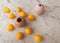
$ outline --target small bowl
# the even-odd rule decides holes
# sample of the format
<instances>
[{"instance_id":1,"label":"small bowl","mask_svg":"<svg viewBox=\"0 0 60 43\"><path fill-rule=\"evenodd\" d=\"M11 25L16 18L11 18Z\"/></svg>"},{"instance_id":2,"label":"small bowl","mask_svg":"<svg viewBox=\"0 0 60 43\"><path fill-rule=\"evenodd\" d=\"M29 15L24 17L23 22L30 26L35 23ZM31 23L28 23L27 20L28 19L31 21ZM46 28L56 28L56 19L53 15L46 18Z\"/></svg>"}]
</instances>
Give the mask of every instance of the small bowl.
<instances>
[{"instance_id":1,"label":"small bowl","mask_svg":"<svg viewBox=\"0 0 60 43\"><path fill-rule=\"evenodd\" d=\"M17 27L23 27L26 23L26 21L23 17L19 17L17 18L15 23Z\"/></svg>"}]
</instances>

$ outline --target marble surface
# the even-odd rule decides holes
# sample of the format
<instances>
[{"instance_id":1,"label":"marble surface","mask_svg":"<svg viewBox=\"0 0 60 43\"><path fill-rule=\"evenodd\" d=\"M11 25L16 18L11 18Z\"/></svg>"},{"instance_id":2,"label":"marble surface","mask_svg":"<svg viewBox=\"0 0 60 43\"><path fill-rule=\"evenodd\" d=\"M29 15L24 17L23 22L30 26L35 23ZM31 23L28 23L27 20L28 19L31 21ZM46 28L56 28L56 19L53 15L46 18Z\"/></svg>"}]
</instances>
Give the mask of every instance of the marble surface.
<instances>
[{"instance_id":1,"label":"marble surface","mask_svg":"<svg viewBox=\"0 0 60 43\"><path fill-rule=\"evenodd\" d=\"M39 34L43 37L43 41L38 43L59 43L60 43L60 0L40 0L43 5L44 3L45 9L45 10L44 14L43 14L39 16L35 13L34 8L34 7L37 3L37 0L0 0L0 43L37 43L37 42L34 41L34 36L35 34ZM29 13L33 13L36 17L36 20L32 22L28 23L28 27L29 25L32 29L34 33L31 35L25 35L25 38L22 40L18 41L16 38L17 31L18 33L20 31L24 33L24 27L21 29L16 28L13 32L8 32L7 29L7 25L11 23L14 24L12 23L16 21L12 20L11 21L8 17L8 14L4 13L3 11L3 7L7 7L6 6L10 8L12 13L13 11L16 15L16 18L19 13L15 12L15 8L20 6L21 8L29 14Z\"/></svg>"}]
</instances>

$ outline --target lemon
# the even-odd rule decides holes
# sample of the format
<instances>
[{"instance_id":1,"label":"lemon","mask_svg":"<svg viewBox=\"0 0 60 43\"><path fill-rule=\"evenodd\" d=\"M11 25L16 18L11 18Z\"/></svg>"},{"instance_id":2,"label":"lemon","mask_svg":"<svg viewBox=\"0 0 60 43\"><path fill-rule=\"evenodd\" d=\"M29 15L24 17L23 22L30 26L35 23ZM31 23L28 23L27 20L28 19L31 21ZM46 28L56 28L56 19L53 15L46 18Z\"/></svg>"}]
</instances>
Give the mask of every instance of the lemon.
<instances>
[{"instance_id":1,"label":"lemon","mask_svg":"<svg viewBox=\"0 0 60 43\"><path fill-rule=\"evenodd\" d=\"M16 36L17 39L19 40L23 39L23 33L22 32L18 32Z\"/></svg>"},{"instance_id":2,"label":"lemon","mask_svg":"<svg viewBox=\"0 0 60 43\"><path fill-rule=\"evenodd\" d=\"M25 32L25 33L29 35L32 34L32 31L30 27L26 27Z\"/></svg>"},{"instance_id":3,"label":"lemon","mask_svg":"<svg viewBox=\"0 0 60 43\"><path fill-rule=\"evenodd\" d=\"M23 10L19 7L17 7L16 10L16 12L21 12Z\"/></svg>"},{"instance_id":4,"label":"lemon","mask_svg":"<svg viewBox=\"0 0 60 43\"><path fill-rule=\"evenodd\" d=\"M35 16L33 14L29 14L28 16L28 20L32 21L35 20Z\"/></svg>"},{"instance_id":5,"label":"lemon","mask_svg":"<svg viewBox=\"0 0 60 43\"><path fill-rule=\"evenodd\" d=\"M15 18L15 14L14 13L10 13L9 16L10 19L14 19Z\"/></svg>"},{"instance_id":6,"label":"lemon","mask_svg":"<svg viewBox=\"0 0 60 43\"><path fill-rule=\"evenodd\" d=\"M10 23L7 27L8 31L13 31L14 30L14 26L11 24Z\"/></svg>"},{"instance_id":7,"label":"lemon","mask_svg":"<svg viewBox=\"0 0 60 43\"><path fill-rule=\"evenodd\" d=\"M3 10L5 13L9 13L10 11L11 10L7 7L4 7Z\"/></svg>"},{"instance_id":8,"label":"lemon","mask_svg":"<svg viewBox=\"0 0 60 43\"><path fill-rule=\"evenodd\" d=\"M26 12L22 11L20 13L21 18L22 17L26 17Z\"/></svg>"},{"instance_id":9,"label":"lemon","mask_svg":"<svg viewBox=\"0 0 60 43\"><path fill-rule=\"evenodd\" d=\"M35 41L39 42L42 41L42 37L39 35L35 35L34 37Z\"/></svg>"}]
</instances>

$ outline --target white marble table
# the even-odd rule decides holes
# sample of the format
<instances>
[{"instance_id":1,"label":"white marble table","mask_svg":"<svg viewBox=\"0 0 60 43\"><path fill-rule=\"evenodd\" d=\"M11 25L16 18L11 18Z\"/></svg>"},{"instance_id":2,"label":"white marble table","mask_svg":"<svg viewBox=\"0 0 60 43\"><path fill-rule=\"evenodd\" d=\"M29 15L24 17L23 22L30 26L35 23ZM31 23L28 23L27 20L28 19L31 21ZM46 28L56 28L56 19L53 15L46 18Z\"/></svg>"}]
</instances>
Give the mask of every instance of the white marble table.
<instances>
[{"instance_id":1,"label":"white marble table","mask_svg":"<svg viewBox=\"0 0 60 43\"><path fill-rule=\"evenodd\" d=\"M34 34L39 34L43 37L43 41L39 43L60 43L60 0L40 0L42 4L46 5L45 6L45 10L44 14L39 16L37 15L36 14L34 10L34 6L37 4L37 0L0 0L0 43L38 43L34 41ZM13 32L8 32L7 30L7 26L9 23L13 23L14 21L15 20L11 20L8 18L8 14L5 14L3 11L3 7L5 7L5 6L9 7L11 10L12 13L13 11L16 15L16 16L19 14L15 12L15 8L19 6L25 11L28 13L33 13L36 17L36 21L35 21L28 23L28 27L29 26L33 29L34 33L31 35L25 35L25 38L23 40L19 41L16 39L16 36L17 32L22 31L20 32L24 32L24 28L20 29L16 28Z\"/></svg>"}]
</instances>

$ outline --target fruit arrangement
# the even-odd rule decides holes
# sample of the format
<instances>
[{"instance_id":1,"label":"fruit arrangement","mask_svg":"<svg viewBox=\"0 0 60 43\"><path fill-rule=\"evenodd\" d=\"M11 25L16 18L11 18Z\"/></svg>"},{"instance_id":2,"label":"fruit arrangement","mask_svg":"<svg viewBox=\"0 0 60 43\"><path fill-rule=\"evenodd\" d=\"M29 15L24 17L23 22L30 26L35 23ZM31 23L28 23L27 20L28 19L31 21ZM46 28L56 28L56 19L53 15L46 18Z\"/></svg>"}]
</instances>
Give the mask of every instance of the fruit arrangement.
<instances>
[{"instance_id":1,"label":"fruit arrangement","mask_svg":"<svg viewBox=\"0 0 60 43\"><path fill-rule=\"evenodd\" d=\"M34 21L35 20L35 16L33 14L29 14L27 15L28 14L19 7L16 8L16 12L18 12L19 13L19 17L16 18L15 14L14 13L11 13L11 10L8 7L4 7L3 10L4 13L10 13L8 16L8 18L12 20L15 19L15 26L13 24L10 24L7 26L7 29L9 32L12 32L15 28L16 25L18 27L21 28L21 27L24 27L26 25L26 22L27 20L25 19L26 17L29 21ZM18 40L21 40L24 39L24 33L21 32L19 32L16 34L16 37ZM25 33L26 33L26 35L31 35L33 32L32 29L28 26L25 28ZM34 40L38 42L42 41L42 37L39 35L38 34L34 35ZM16 18L16 19L15 18Z\"/></svg>"}]
</instances>

